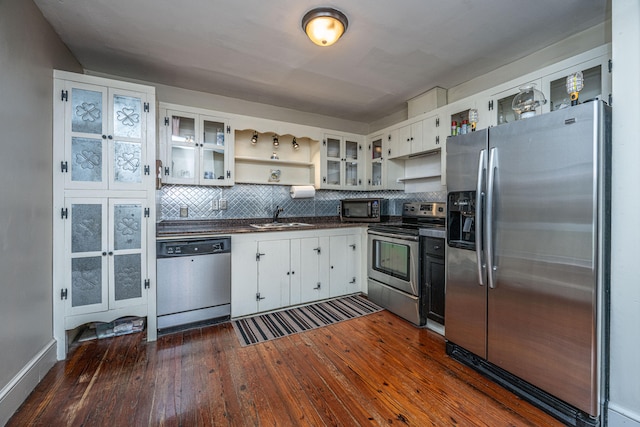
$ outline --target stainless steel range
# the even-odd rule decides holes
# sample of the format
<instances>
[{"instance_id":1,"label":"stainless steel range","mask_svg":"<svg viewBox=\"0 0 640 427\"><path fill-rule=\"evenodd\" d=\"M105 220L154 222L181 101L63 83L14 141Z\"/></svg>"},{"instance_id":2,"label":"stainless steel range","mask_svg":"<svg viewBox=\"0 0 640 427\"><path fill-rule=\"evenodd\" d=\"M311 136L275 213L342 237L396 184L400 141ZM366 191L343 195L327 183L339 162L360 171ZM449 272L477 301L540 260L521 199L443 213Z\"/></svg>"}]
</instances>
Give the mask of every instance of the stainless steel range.
<instances>
[{"instance_id":1,"label":"stainless steel range","mask_svg":"<svg viewBox=\"0 0 640 427\"><path fill-rule=\"evenodd\" d=\"M403 204L402 222L370 225L368 231L368 295L371 300L418 326L430 325L439 332L443 333L444 317L444 263L446 204L442 202L416 202Z\"/></svg>"}]
</instances>

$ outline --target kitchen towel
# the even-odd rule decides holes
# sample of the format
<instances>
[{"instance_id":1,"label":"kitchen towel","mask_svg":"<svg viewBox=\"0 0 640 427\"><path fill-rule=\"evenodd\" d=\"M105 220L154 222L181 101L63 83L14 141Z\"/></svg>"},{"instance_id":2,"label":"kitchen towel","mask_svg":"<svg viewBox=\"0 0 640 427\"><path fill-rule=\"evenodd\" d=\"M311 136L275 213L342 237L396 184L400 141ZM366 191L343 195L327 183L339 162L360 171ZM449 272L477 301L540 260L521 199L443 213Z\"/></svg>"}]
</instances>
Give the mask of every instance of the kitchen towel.
<instances>
[{"instance_id":1,"label":"kitchen towel","mask_svg":"<svg viewBox=\"0 0 640 427\"><path fill-rule=\"evenodd\" d=\"M290 191L291 198L295 199L298 198L313 198L315 195L315 188L310 185L305 186L291 186Z\"/></svg>"}]
</instances>

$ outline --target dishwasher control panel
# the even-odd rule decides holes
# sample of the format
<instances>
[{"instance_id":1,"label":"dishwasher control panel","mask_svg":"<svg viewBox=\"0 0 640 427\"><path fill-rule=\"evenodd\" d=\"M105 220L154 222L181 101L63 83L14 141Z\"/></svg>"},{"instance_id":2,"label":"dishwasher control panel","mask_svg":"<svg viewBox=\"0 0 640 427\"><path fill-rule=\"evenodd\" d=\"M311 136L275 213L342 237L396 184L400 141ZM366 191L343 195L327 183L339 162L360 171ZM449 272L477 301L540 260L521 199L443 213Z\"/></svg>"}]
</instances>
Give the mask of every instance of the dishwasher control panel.
<instances>
[{"instance_id":1,"label":"dishwasher control panel","mask_svg":"<svg viewBox=\"0 0 640 427\"><path fill-rule=\"evenodd\" d=\"M157 258L162 258L182 256L188 256L212 254L227 253L231 250L231 237L221 237L223 238L208 239L190 240L163 242L157 242Z\"/></svg>"}]
</instances>

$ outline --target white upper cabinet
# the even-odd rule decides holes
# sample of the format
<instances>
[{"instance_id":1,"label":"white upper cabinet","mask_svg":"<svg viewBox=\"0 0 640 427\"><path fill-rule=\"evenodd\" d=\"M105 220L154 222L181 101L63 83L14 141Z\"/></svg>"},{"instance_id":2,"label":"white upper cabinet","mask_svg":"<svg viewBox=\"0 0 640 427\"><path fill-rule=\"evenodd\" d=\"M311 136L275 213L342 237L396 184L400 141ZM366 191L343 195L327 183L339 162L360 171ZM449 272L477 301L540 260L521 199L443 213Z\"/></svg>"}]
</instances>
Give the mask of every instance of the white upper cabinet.
<instances>
[{"instance_id":1,"label":"white upper cabinet","mask_svg":"<svg viewBox=\"0 0 640 427\"><path fill-rule=\"evenodd\" d=\"M584 88L579 95L579 102L583 102L598 99L610 103L611 83L611 76L609 68L610 46L602 46L531 73L501 85L487 92L483 93L485 101L478 101L478 106L480 121L478 128L493 126L518 120L512 108L513 99L519 93L522 86L534 83L536 88L541 91L546 100L545 104L536 109L536 114L542 114L570 106L569 95L566 90L566 77L576 71L582 71L584 78ZM489 121L484 121L486 116Z\"/></svg>"},{"instance_id":2,"label":"white upper cabinet","mask_svg":"<svg viewBox=\"0 0 640 427\"><path fill-rule=\"evenodd\" d=\"M333 189L360 190L364 189L365 183L365 168L363 144L363 136L346 134L325 134L322 144L320 158L321 160L319 182L316 186L320 188Z\"/></svg>"},{"instance_id":3,"label":"white upper cabinet","mask_svg":"<svg viewBox=\"0 0 640 427\"><path fill-rule=\"evenodd\" d=\"M542 86L548 89L547 97L548 101L544 111L552 111L570 106L570 96L566 88L566 80L569 75L577 71L581 71L583 75L583 82L584 88L579 92L578 101L581 103L598 99L610 103L611 87L611 81L609 67L609 59L607 55L583 62L548 75L542 79Z\"/></svg>"},{"instance_id":4,"label":"white upper cabinet","mask_svg":"<svg viewBox=\"0 0 640 427\"><path fill-rule=\"evenodd\" d=\"M367 172L366 187L367 190L403 190L405 185L397 180L404 175L404 166L402 161L390 159L389 156L391 144L397 132L384 131L379 133L368 136Z\"/></svg>"},{"instance_id":5,"label":"white upper cabinet","mask_svg":"<svg viewBox=\"0 0 640 427\"><path fill-rule=\"evenodd\" d=\"M398 138L394 153L390 158L402 157L410 155L417 152L422 151L423 135L423 124L421 119L416 121L399 127L398 130Z\"/></svg>"},{"instance_id":6,"label":"white upper cabinet","mask_svg":"<svg viewBox=\"0 0 640 427\"><path fill-rule=\"evenodd\" d=\"M64 104L64 158L60 166L65 175L65 189L98 189L141 190L146 188L145 180L153 178L151 162L155 154L147 148L154 146L147 141L147 126L151 107L146 93L129 91L103 86L72 81L64 81L60 99Z\"/></svg>"},{"instance_id":7,"label":"white upper cabinet","mask_svg":"<svg viewBox=\"0 0 640 427\"><path fill-rule=\"evenodd\" d=\"M439 113L427 116L422 122L423 126L423 139L420 151L416 151L416 153L421 152L427 152L443 148L445 142L442 138L441 134L442 129L446 127L446 122L442 123Z\"/></svg>"},{"instance_id":8,"label":"white upper cabinet","mask_svg":"<svg viewBox=\"0 0 640 427\"><path fill-rule=\"evenodd\" d=\"M208 185L233 185L233 139L229 119L216 116L215 112L160 103L160 152L164 151L163 182L175 184Z\"/></svg>"}]
</instances>

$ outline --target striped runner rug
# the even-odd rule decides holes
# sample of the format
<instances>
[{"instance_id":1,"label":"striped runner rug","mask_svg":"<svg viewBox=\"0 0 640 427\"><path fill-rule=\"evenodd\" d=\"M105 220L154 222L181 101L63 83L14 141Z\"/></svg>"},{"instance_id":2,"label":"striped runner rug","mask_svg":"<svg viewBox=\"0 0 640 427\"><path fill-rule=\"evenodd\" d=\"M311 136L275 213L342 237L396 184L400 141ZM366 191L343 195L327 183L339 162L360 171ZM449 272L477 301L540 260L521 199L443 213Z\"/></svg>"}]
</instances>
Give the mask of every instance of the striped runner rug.
<instances>
[{"instance_id":1,"label":"striped runner rug","mask_svg":"<svg viewBox=\"0 0 640 427\"><path fill-rule=\"evenodd\" d=\"M234 328L242 346L246 346L325 326L342 321L381 311L383 309L360 295L349 296L285 310L236 320L232 322Z\"/></svg>"}]
</instances>

